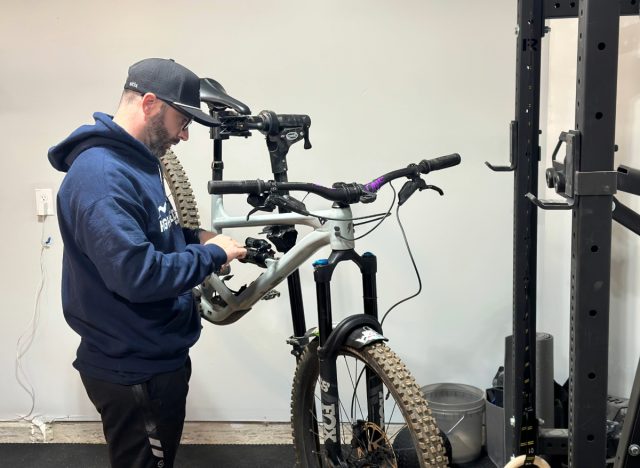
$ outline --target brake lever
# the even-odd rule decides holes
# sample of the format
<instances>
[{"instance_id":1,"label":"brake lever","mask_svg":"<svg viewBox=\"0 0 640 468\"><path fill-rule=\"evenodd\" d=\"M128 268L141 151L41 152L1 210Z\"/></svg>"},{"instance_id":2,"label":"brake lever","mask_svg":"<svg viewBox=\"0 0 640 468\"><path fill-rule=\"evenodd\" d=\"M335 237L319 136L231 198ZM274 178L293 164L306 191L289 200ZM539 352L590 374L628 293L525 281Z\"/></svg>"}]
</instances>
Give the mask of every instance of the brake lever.
<instances>
[{"instance_id":1,"label":"brake lever","mask_svg":"<svg viewBox=\"0 0 640 468\"><path fill-rule=\"evenodd\" d=\"M270 194L267 198L267 202L274 205L282 208L291 212L294 212L306 216L310 214L306 208L305 204L301 201L289 195Z\"/></svg>"},{"instance_id":2,"label":"brake lever","mask_svg":"<svg viewBox=\"0 0 640 468\"><path fill-rule=\"evenodd\" d=\"M399 200L398 202L399 206L405 203L415 192L417 190L423 191L424 190L433 190L437 192L442 196L445 193L440 188L434 185L428 185L422 178L418 177L405 182L398 195Z\"/></svg>"},{"instance_id":3,"label":"brake lever","mask_svg":"<svg viewBox=\"0 0 640 468\"><path fill-rule=\"evenodd\" d=\"M254 207L247 215L246 220L248 221L251 215L259 211L262 211L273 212L275 208L275 204L269 202L268 198L265 203L263 205L255 206Z\"/></svg>"},{"instance_id":4,"label":"brake lever","mask_svg":"<svg viewBox=\"0 0 640 468\"><path fill-rule=\"evenodd\" d=\"M438 192L440 196L443 196L444 194L443 190L438 187L439 186L431 185L426 185L426 189L434 190L434 191Z\"/></svg>"}]
</instances>

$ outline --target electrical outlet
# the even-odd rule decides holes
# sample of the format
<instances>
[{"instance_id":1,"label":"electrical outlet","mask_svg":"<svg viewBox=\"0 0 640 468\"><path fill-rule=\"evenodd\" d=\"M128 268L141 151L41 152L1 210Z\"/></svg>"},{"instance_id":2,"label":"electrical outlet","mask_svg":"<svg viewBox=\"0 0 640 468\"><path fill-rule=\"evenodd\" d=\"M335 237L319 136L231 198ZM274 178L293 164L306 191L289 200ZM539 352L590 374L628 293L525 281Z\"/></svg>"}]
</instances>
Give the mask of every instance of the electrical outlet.
<instances>
[{"instance_id":1,"label":"electrical outlet","mask_svg":"<svg viewBox=\"0 0 640 468\"><path fill-rule=\"evenodd\" d=\"M36 203L36 214L39 216L45 216L54 215L53 206L53 193L52 189L35 189Z\"/></svg>"}]
</instances>

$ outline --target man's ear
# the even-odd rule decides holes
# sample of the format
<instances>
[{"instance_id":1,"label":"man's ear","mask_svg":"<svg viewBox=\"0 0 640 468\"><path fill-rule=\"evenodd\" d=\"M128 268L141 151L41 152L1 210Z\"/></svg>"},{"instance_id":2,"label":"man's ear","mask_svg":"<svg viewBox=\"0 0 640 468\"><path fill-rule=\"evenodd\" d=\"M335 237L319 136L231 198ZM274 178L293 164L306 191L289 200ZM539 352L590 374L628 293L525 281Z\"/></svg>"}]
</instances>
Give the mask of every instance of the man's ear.
<instances>
[{"instance_id":1,"label":"man's ear","mask_svg":"<svg viewBox=\"0 0 640 468\"><path fill-rule=\"evenodd\" d=\"M145 93L142 98L141 104L143 113L144 113L145 117L150 117L156 113L160 106L161 102L154 93Z\"/></svg>"}]
</instances>

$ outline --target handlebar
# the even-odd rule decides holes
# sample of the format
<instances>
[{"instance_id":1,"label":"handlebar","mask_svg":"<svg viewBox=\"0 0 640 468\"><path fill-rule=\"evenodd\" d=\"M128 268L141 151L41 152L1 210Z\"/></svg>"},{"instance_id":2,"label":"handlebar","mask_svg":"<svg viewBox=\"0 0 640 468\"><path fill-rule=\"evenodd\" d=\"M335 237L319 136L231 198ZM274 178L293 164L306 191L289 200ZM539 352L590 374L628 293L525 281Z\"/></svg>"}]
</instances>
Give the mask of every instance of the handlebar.
<instances>
[{"instance_id":1,"label":"handlebar","mask_svg":"<svg viewBox=\"0 0 640 468\"><path fill-rule=\"evenodd\" d=\"M211 194L241 194L258 195L281 191L302 191L314 193L328 200L350 204L360 202L366 203L375 199L375 193L388 182L401 177L416 178L423 174L455 166L462 162L459 153L452 154L428 160L423 160L417 164L411 164L405 168L392 171L381 176L366 184L354 183L334 183L331 188L311 183L293 182L281 182L257 180L231 181L209 181L207 191Z\"/></svg>"}]
</instances>

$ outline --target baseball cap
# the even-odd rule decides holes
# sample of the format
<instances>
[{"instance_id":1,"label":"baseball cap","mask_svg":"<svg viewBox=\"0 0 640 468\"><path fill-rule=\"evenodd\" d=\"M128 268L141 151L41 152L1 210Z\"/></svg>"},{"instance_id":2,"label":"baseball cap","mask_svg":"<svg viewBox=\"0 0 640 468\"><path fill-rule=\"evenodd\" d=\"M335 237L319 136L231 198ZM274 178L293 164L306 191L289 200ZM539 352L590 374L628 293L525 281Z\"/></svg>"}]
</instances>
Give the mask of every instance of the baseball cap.
<instances>
[{"instance_id":1,"label":"baseball cap","mask_svg":"<svg viewBox=\"0 0 640 468\"><path fill-rule=\"evenodd\" d=\"M185 67L177 63L172 59L148 58L129 66L128 75L124 88L144 94L148 92L154 93L160 99L170 103L194 119L198 123L211 127L220 125L218 119L207 114L200 109L200 80L198 76Z\"/></svg>"}]
</instances>

